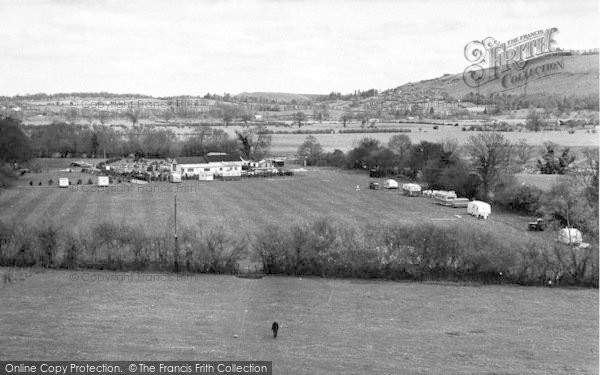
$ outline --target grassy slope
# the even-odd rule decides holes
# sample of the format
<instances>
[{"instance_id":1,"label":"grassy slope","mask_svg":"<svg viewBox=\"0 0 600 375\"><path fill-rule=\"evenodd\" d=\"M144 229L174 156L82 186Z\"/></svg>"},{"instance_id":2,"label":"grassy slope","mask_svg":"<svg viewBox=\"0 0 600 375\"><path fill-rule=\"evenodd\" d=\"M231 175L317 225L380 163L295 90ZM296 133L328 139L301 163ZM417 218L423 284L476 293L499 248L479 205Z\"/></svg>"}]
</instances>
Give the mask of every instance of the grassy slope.
<instances>
[{"instance_id":1,"label":"grassy slope","mask_svg":"<svg viewBox=\"0 0 600 375\"><path fill-rule=\"evenodd\" d=\"M521 183L531 185L546 191L550 190L552 186L558 182L561 176L559 175L552 175L532 174L528 174L522 173L520 174L516 174L515 177L518 183Z\"/></svg>"},{"instance_id":2,"label":"grassy slope","mask_svg":"<svg viewBox=\"0 0 600 375\"><path fill-rule=\"evenodd\" d=\"M558 74L541 79L533 80L527 84L527 95L539 94L580 95L598 94L598 72L599 55L581 55L557 57L552 56L538 59L531 62L532 66L536 66L561 60L565 69ZM461 98L470 92L477 92L476 88L469 87L462 80L462 72L432 79L403 85L399 87L402 91L419 92L437 88L446 92L454 98ZM479 92L486 95L492 92L501 92L505 90L498 81L480 86ZM505 91L506 94L519 95L523 93L523 87ZM465 59L465 69L469 65Z\"/></svg>"},{"instance_id":3,"label":"grassy slope","mask_svg":"<svg viewBox=\"0 0 600 375\"><path fill-rule=\"evenodd\" d=\"M494 286L486 287L451 285L275 277L252 280L223 276L202 276L168 280L169 274L131 274L127 273L47 271L0 287L0 360L24 358L36 359L103 360L129 359L144 360L273 360L275 374L343 373L461 374L485 373L512 374L593 374L598 370L598 291ZM280 336L275 340L269 335L272 320L280 322ZM85 276L87 280L113 277L111 281L80 281Z\"/></svg>"}]
</instances>

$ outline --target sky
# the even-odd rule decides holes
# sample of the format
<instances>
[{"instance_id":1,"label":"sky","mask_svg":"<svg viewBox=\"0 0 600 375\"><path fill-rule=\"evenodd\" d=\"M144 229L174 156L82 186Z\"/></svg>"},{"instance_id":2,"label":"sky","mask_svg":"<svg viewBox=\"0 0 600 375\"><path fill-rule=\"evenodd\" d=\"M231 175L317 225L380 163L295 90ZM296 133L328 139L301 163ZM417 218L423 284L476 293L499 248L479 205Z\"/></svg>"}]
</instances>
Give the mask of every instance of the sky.
<instances>
[{"instance_id":1,"label":"sky","mask_svg":"<svg viewBox=\"0 0 600 375\"><path fill-rule=\"evenodd\" d=\"M461 73L469 64L464 56L465 45L472 41L492 37L502 42L541 29L556 27L559 31L555 38L558 47L569 49L588 49L600 47L598 26L600 20L597 0L550 0L516 1L468 0L394 1L390 0L308 1L299 0L203 1L173 0L166 1L58 0L23 1L19 0L0 0L0 95L69 92L89 92L138 93L156 96L220 94L262 91L312 94L345 93L373 88L382 90L448 73Z\"/></svg>"}]
</instances>

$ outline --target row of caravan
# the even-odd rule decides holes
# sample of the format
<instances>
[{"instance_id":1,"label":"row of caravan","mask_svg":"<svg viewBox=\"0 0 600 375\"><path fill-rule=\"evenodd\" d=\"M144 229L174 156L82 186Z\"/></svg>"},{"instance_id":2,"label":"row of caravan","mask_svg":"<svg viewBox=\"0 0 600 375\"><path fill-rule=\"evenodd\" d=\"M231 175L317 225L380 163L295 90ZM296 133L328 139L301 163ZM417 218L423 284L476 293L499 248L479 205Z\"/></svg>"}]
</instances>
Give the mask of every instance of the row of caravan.
<instances>
[{"instance_id":1,"label":"row of caravan","mask_svg":"<svg viewBox=\"0 0 600 375\"><path fill-rule=\"evenodd\" d=\"M97 181L97 186L109 186L110 180L111 179L107 176L98 176ZM58 186L61 188L67 188L71 185L71 181L66 177L60 177L58 180Z\"/></svg>"},{"instance_id":2,"label":"row of caravan","mask_svg":"<svg viewBox=\"0 0 600 375\"><path fill-rule=\"evenodd\" d=\"M458 197L455 191L431 190L422 190L422 188L419 184L413 183L402 184L402 190L404 195L413 197L422 196L433 198L437 204L457 208L466 208L469 214L482 219L487 219L491 213L491 207L488 203L476 200L471 201L467 198L462 198ZM399 189L400 187L397 181L392 179L384 180L383 189ZM369 185L371 189L378 189L378 184L373 182Z\"/></svg>"},{"instance_id":3,"label":"row of caravan","mask_svg":"<svg viewBox=\"0 0 600 375\"><path fill-rule=\"evenodd\" d=\"M241 177L241 171L225 170L217 173L210 171L201 171L195 174L193 178L197 178L200 181L212 181L216 178L224 180L239 180ZM169 181L173 183L178 183L182 182L182 175L177 172L172 172L169 176Z\"/></svg>"},{"instance_id":4,"label":"row of caravan","mask_svg":"<svg viewBox=\"0 0 600 375\"><path fill-rule=\"evenodd\" d=\"M486 220L491 213L491 205L485 202L475 200L471 201L467 198L459 198L455 191L430 190L423 191L423 196L434 198L437 204L457 208L466 208L469 214Z\"/></svg>"},{"instance_id":5,"label":"row of caravan","mask_svg":"<svg viewBox=\"0 0 600 375\"><path fill-rule=\"evenodd\" d=\"M422 189L420 185L413 183L406 183L402 185L402 190L404 195L411 196L418 196L422 195ZM387 179L389 180L384 181L383 188L386 189L399 189L400 187L398 181L391 179ZM371 183L371 186L375 185L378 186L378 183Z\"/></svg>"}]
</instances>

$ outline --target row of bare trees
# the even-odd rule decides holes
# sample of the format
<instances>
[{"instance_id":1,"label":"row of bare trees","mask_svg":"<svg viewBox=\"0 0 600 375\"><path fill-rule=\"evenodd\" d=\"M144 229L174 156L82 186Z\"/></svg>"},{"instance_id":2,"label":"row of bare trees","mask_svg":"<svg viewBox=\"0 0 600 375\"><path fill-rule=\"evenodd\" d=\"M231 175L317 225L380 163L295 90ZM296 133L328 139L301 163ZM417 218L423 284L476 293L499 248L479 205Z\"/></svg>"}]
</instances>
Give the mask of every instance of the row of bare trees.
<instances>
[{"instance_id":1,"label":"row of bare trees","mask_svg":"<svg viewBox=\"0 0 600 375\"><path fill-rule=\"evenodd\" d=\"M241 156L248 159L261 159L268 153L271 143L271 135L265 133L263 128L250 126L236 132L235 136L230 136L225 130L205 126L199 127L195 134L183 140L177 138L174 133L168 130L145 128L136 128L126 132L120 132L111 127L99 125L87 126L62 123L57 122L46 126L35 126L21 127L16 121L13 126L23 138L23 150L27 149L26 157L16 159L26 159L30 157L50 157L54 156L67 157L75 156L102 157L112 157L133 154L151 157L201 156L209 152L225 152ZM14 149L18 145L13 142Z\"/></svg>"}]
</instances>

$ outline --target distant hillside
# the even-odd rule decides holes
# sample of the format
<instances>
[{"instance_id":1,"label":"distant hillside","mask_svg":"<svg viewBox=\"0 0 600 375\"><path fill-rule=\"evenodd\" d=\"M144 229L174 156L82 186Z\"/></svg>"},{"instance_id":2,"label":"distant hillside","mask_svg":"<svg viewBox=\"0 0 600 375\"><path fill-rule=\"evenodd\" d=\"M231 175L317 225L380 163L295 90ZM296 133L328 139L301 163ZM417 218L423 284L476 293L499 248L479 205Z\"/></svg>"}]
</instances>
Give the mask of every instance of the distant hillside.
<instances>
[{"instance_id":1,"label":"distant hillside","mask_svg":"<svg viewBox=\"0 0 600 375\"><path fill-rule=\"evenodd\" d=\"M505 86L501 79L480 86L479 89L467 86L463 80L463 73L449 74L433 79L403 85L391 90L398 94L440 93L444 92L454 98L460 98L471 92L486 95L493 92L520 95L525 93L529 95L541 94L576 95L582 95L599 94L599 54L589 55L555 56L542 57L529 62L528 68L544 67L556 74L540 77L534 76L524 85L518 82L512 84L510 75L504 80ZM554 64L553 69L549 69L550 64ZM510 72L514 76L520 72ZM557 64L562 64L562 68ZM513 80L518 81L518 77Z\"/></svg>"},{"instance_id":2,"label":"distant hillside","mask_svg":"<svg viewBox=\"0 0 600 375\"><path fill-rule=\"evenodd\" d=\"M297 94L289 93L267 92L245 92L235 95L235 98L241 100L245 98L249 98L262 99L267 101L286 102L290 102L294 100L299 103L304 102L308 102L313 100L322 95L312 94Z\"/></svg>"}]
</instances>

